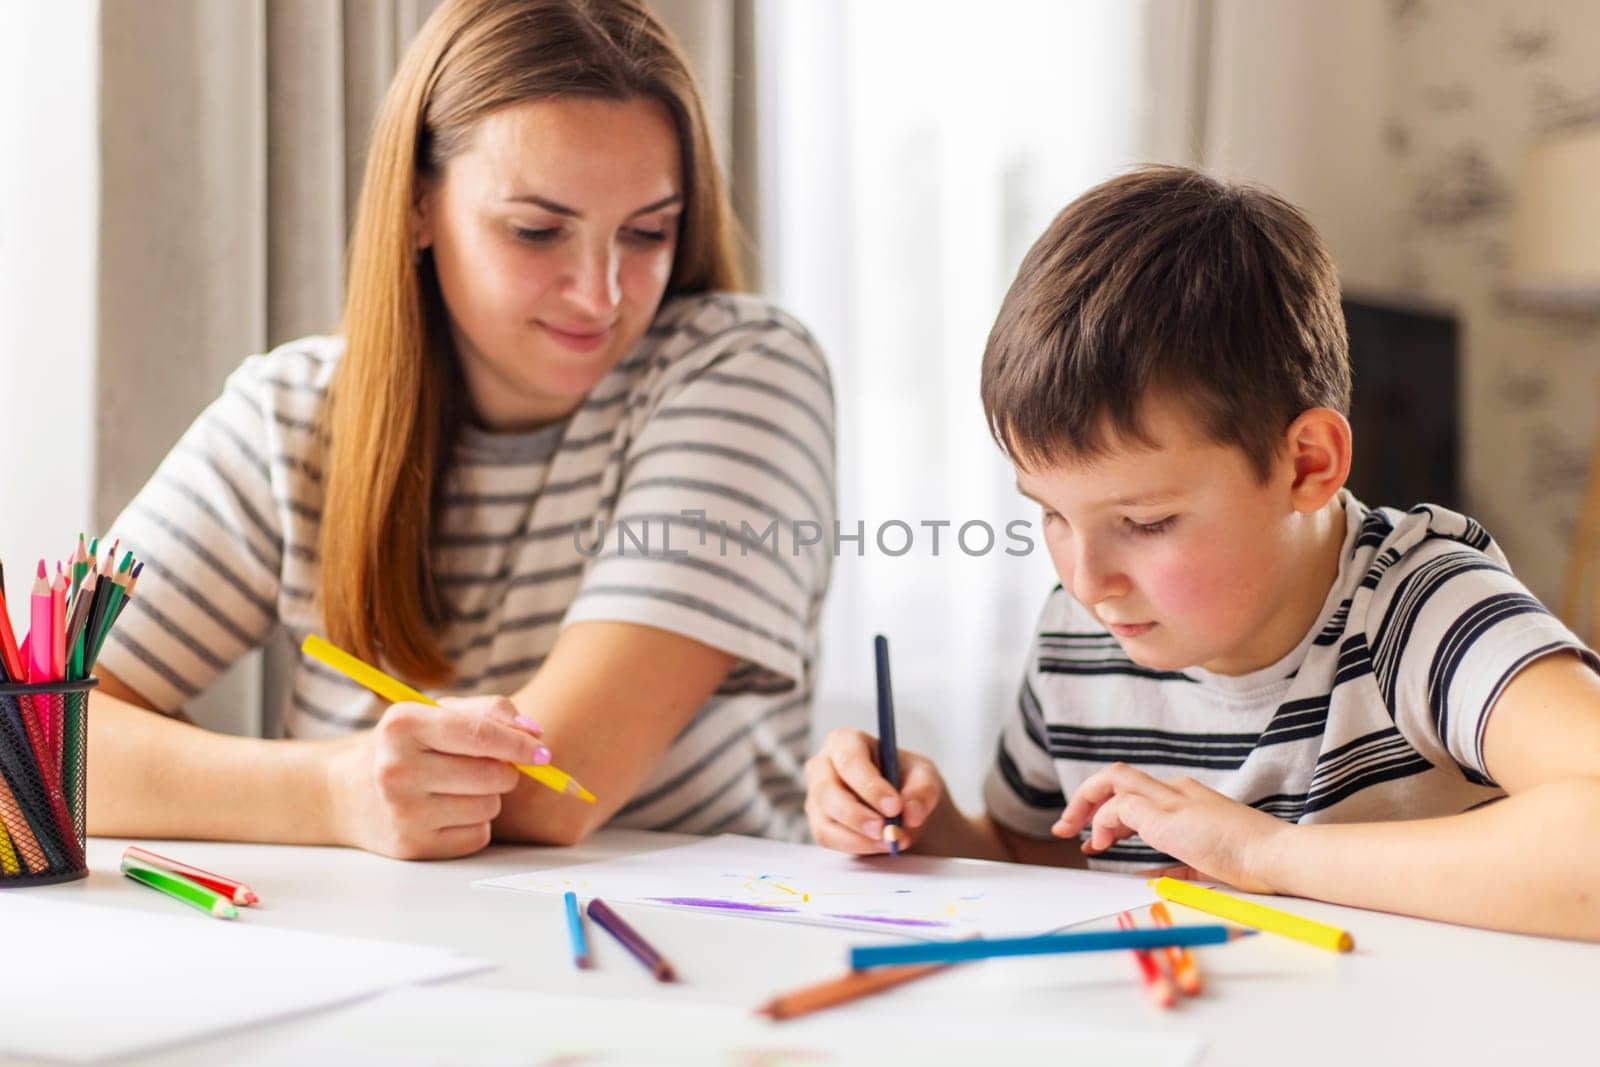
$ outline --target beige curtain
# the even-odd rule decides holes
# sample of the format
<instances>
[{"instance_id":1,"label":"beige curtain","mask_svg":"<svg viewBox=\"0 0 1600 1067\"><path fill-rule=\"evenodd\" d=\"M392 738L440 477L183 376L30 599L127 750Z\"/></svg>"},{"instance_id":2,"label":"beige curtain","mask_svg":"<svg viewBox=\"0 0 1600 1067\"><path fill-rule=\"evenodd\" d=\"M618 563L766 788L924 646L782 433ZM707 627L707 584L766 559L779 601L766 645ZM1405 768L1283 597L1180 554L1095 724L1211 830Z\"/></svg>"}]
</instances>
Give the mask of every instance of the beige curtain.
<instances>
[{"instance_id":1,"label":"beige curtain","mask_svg":"<svg viewBox=\"0 0 1600 1067\"><path fill-rule=\"evenodd\" d=\"M104 0L101 9L101 213L97 390L105 416L96 449L94 522L101 530L111 522L242 358L299 335L332 330L338 319L343 245L360 180L367 134L398 55L438 0ZM272 664L287 653L279 647L239 665L191 709L198 720L217 729L252 734L273 718L281 696Z\"/></svg>"},{"instance_id":2,"label":"beige curtain","mask_svg":"<svg viewBox=\"0 0 1600 1067\"><path fill-rule=\"evenodd\" d=\"M104 0L101 9L101 209L97 391L104 418L95 451L94 523L108 526L243 357L302 335L334 329L340 309L343 246L358 193L369 130L397 59L439 0ZM753 82L746 76L751 0L658 0L659 13L680 36L702 81L721 155L751 180L733 183L741 205L755 203L753 140ZM280 644L238 666L190 709L204 725L237 733L274 732L283 698L282 665L292 651Z\"/></svg>"}]
</instances>

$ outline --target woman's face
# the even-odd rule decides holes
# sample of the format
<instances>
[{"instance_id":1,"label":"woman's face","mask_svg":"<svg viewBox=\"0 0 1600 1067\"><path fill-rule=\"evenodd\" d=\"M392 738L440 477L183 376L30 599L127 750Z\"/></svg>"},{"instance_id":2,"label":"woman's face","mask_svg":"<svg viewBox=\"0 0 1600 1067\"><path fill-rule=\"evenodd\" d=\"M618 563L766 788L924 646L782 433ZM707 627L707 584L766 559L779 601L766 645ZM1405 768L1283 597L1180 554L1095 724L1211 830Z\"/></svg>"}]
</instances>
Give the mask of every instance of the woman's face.
<instances>
[{"instance_id":1,"label":"woman's face","mask_svg":"<svg viewBox=\"0 0 1600 1067\"><path fill-rule=\"evenodd\" d=\"M660 304L674 261L684 191L678 143L671 117L657 101L568 98L526 102L492 113L479 123L466 150L454 157L437 179L426 183L418 203L418 245L431 250L458 358L479 420L491 430L532 429L567 416L644 335Z\"/></svg>"}]
</instances>

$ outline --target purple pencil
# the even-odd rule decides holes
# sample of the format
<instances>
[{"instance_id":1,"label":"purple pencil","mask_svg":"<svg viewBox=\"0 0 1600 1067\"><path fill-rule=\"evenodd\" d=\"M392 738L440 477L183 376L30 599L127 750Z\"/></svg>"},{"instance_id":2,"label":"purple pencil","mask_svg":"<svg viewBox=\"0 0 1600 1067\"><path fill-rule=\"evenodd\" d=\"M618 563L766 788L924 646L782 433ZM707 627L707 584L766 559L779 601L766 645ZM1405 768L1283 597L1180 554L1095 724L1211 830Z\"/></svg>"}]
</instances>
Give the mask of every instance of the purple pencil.
<instances>
[{"instance_id":1,"label":"purple pencil","mask_svg":"<svg viewBox=\"0 0 1600 1067\"><path fill-rule=\"evenodd\" d=\"M671 982L675 980L675 974L671 965L632 927L599 898L589 900L586 910L589 916L594 922L612 936L633 955L661 982Z\"/></svg>"}]
</instances>

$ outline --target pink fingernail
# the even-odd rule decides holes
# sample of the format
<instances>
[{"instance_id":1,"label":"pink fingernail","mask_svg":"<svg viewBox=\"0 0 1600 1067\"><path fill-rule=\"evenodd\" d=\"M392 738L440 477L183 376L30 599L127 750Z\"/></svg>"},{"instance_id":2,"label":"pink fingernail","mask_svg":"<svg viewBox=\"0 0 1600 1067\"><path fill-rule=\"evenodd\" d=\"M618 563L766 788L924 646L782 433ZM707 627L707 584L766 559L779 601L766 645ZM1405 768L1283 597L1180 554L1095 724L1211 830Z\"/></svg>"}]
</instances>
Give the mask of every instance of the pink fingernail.
<instances>
[{"instance_id":1,"label":"pink fingernail","mask_svg":"<svg viewBox=\"0 0 1600 1067\"><path fill-rule=\"evenodd\" d=\"M537 735L542 733L542 728L534 721L522 715L519 714L514 717L514 722L525 730Z\"/></svg>"},{"instance_id":2,"label":"pink fingernail","mask_svg":"<svg viewBox=\"0 0 1600 1067\"><path fill-rule=\"evenodd\" d=\"M536 750L532 762L536 765L548 764L551 759L551 753L547 747L540 745Z\"/></svg>"}]
</instances>

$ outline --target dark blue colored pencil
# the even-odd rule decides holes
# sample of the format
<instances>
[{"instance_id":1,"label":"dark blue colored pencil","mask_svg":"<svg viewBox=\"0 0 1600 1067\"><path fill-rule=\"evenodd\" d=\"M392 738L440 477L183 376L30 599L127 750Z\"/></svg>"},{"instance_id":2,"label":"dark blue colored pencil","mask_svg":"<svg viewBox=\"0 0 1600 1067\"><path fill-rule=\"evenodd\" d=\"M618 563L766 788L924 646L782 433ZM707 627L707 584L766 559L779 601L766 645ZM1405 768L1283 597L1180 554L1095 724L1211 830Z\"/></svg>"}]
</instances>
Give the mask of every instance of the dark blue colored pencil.
<instances>
[{"instance_id":1,"label":"dark blue colored pencil","mask_svg":"<svg viewBox=\"0 0 1600 1067\"><path fill-rule=\"evenodd\" d=\"M935 942L854 947L850 951L850 967L858 970L877 966L934 963L951 963L1001 957L1218 944L1253 935L1255 931L1214 924L1157 928L1139 928L1123 930L1103 930L998 939L972 939L950 942Z\"/></svg>"},{"instance_id":2,"label":"dark blue colored pencil","mask_svg":"<svg viewBox=\"0 0 1600 1067\"><path fill-rule=\"evenodd\" d=\"M877 694L879 765L883 776L898 793L901 784L895 728L888 645L885 636L875 635L874 642ZM901 818L897 815L885 818L884 838L887 842L890 855L899 855Z\"/></svg>"},{"instance_id":3,"label":"dark blue colored pencil","mask_svg":"<svg viewBox=\"0 0 1600 1067\"><path fill-rule=\"evenodd\" d=\"M592 963L575 893L568 891L563 896L567 926L574 965L580 969L588 969Z\"/></svg>"}]
</instances>

